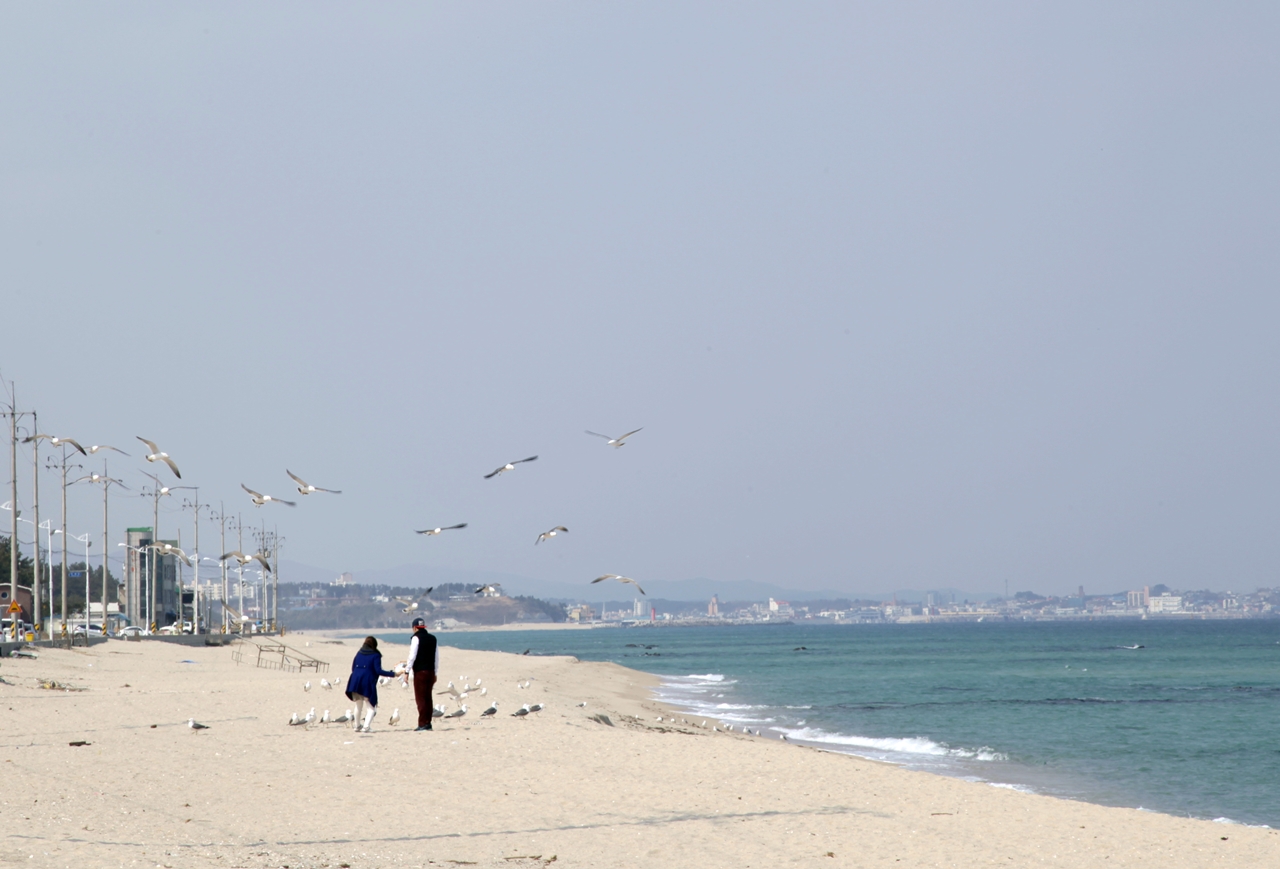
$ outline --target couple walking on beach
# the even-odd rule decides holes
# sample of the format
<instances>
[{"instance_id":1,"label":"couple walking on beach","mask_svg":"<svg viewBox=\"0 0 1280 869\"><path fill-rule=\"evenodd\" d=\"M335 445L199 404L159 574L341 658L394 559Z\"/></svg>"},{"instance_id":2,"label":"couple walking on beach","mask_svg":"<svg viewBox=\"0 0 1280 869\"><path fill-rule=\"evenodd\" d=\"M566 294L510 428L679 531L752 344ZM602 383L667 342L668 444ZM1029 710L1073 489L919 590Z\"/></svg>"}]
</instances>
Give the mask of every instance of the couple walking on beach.
<instances>
[{"instance_id":1,"label":"couple walking on beach","mask_svg":"<svg viewBox=\"0 0 1280 869\"><path fill-rule=\"evenodd\" d=\"M418 717L417 731L432 731L432 690L435 684L439 660L437 639L427 631L424 619L418 617L412 623L413 630L405 675L412 674ZM376 637L368 636L355 656L345 695L356 704L355 730L368 733L378 704L377 691L379 677L395 678L396 673L382 669L382 655L378 650Z\"/></svg>"}]
</instances>

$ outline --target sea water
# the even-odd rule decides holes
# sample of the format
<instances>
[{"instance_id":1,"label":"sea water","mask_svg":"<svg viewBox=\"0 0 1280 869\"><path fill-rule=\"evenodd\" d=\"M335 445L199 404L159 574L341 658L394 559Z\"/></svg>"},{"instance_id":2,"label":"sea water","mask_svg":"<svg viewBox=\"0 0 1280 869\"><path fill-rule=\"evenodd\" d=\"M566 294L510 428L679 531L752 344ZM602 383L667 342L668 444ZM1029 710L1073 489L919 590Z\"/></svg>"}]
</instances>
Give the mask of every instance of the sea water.
<instances>
[{"instance_id":1,"label":"sea water","mask_svg":"<svg viewBox=\"0 0 1280 869\"><path fill-rule=\"evenodd\" d=\"M728 723L778 738L1001 786L1094 802L1225 821L1280 826L1280 621L1136 621L888 625L759 625L546 631L447 632L444 645L615 662L662 677L659 697L685 711L686 718Z\"/></svg>"}]
</instances>

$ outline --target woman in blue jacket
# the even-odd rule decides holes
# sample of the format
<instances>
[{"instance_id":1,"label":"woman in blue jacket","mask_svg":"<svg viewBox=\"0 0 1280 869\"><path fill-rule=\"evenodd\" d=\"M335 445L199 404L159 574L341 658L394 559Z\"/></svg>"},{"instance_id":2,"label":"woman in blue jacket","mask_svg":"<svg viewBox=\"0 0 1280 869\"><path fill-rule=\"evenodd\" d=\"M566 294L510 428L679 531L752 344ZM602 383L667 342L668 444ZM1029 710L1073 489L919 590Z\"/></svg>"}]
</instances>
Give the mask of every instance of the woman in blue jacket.
<instances>
[{"instance_id":1,"label":"woman in blue jacket","mask_svg":"<svg viewBox=\"0 0 1280 869\"><path fill-rule=\"evenodd\" d=\"M376 713L378 676L393 678L396 674L382 669L382 657L377 648L376 637L368 636L353 660L351 675L346 688L346 697L356 703L355 732L369 732L372 719ZM369 708L365 711L366 703Z\"/></svg>"}]
</instances>

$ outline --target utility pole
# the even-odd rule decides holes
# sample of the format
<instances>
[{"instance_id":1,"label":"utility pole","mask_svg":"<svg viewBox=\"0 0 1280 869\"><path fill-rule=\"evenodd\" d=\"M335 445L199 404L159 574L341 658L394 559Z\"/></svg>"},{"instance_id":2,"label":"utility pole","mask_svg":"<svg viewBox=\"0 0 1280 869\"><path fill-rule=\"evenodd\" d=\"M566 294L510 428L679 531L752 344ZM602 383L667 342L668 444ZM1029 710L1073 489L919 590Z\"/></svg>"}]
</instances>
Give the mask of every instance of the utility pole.
<instances>
[{"instance_id":1,"label":"utility pole","mask_svg":"<svg viewBox=\"0 0 1280 869\"><path fill-rule=\"evenodd\" d=\"M67 633L67 591L68 573L67 556L68 552L67 539L67 472L72 465L68 462L66 442L62 442L62 457L60 462L50 464L49 467L59 469L61 474L62 501L61 506L61 533L63 537L61 551L61 617L60 636L65 637ZM73 467L82 468L81 464ZM50 603L52 610L52 599Z\"/></svg>"},{"instance_id":2,"label":"utility pole","mask_svg":"<svg viewBox=\"0 0 1280 869\"><path fill-rule=\"evenodd\" d=\"M42 628L42 606L41 589L42 585L39 537L40 522L39 513L39 462L38 453L39 439L32 439L33 457L33 511L34 515L33 538L33 581L32 585L33 599L33 610L32 621L35 626L34 630L37 637ZM32 410L32 423L33 435L39 431L37 413Z\"/></svg>"},{"instance_id":3,"label":"utility pole","mask_svg":"<svg viewBox=\"0 0 1280 869\"><path fill-rule=\"evenodd\" d=\"M18 599L18 571L19 567L18 546L18 517L19 509L17 495L17 429L16 388L12 380L9 385L10 401L11 441L11 531L9 551L10 555L10 602L15 604ZM17 623L21 620L12 613L10 622L14 629L14 640L18 639Z\"/></svg>"}]
</instances>

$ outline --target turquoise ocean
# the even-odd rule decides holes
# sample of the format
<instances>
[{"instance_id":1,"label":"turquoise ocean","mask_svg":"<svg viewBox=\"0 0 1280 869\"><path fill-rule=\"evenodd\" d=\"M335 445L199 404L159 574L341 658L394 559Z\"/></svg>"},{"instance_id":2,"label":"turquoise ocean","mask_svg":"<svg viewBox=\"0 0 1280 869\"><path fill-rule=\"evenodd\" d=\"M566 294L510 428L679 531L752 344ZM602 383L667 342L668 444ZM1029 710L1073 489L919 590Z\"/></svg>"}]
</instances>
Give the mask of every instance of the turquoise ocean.
<instances>
[{"instance_id":1,"label":"turquoise ocean","mask_svg":"<svg viewBox=\"0 0 1280 869\"><path fill-rule=\"evenodd\" d=\"M763 734L974 781L1091 802L1229 822L1280 827L1280 620L996 623L945 625L763 625L446 633L443 645L614 662L661 677L660 698L695 716L759 730ZM442 677L449 678L447 653L442 656Z\"/></svg>"}]
</instances>

